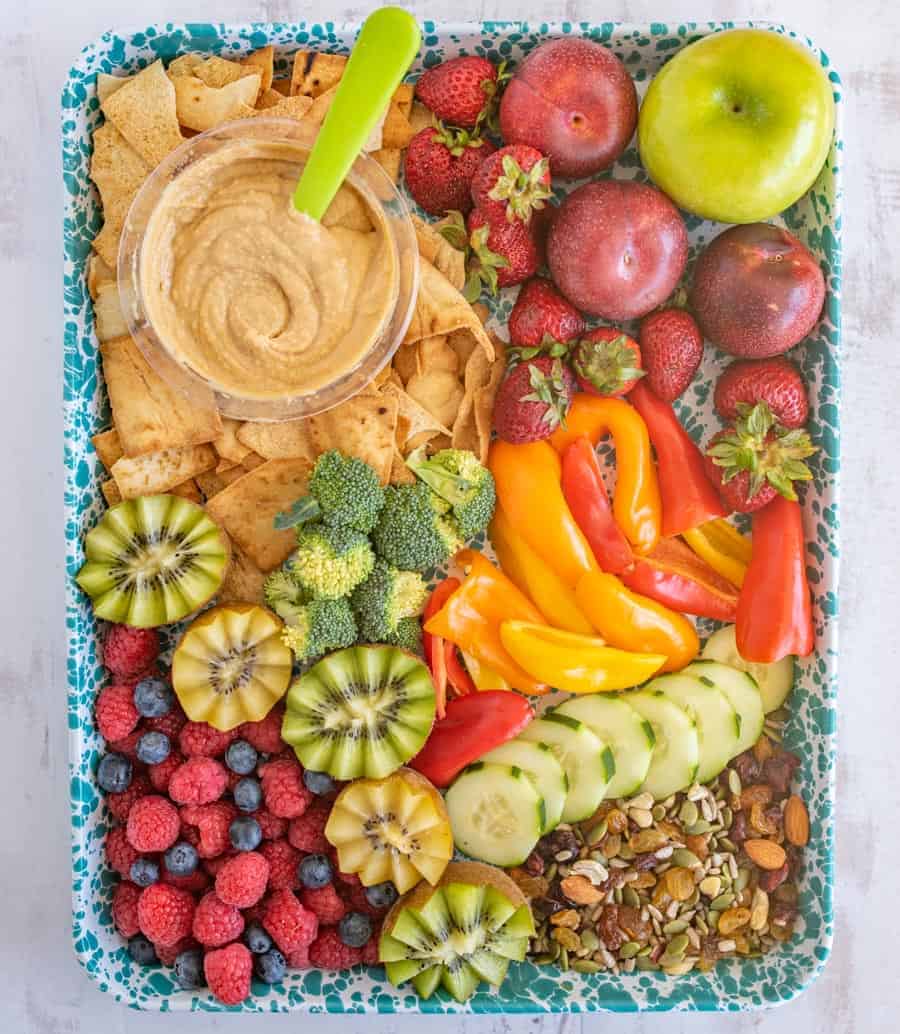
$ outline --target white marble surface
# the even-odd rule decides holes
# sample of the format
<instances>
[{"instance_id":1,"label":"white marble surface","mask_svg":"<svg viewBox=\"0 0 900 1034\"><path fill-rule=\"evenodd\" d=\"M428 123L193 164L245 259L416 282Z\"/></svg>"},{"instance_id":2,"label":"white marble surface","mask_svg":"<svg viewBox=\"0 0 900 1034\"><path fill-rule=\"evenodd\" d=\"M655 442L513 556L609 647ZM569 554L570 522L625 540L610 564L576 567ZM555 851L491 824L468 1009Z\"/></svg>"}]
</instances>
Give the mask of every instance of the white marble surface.
<instances>
[{"instance_id":1,"label":"white marble surface","mask_svg":"<svg viewBox=\"0 0 900 1034\"><path fill-rule=\"evenodd\" d=\"M75 0L0 0L0 309L4 320L0 351L0 572L0 802L0 969L6 989L0 1000L0 1029L15 1034L115 1034L167 1030L262 1032L302 1028L329 1034L409 1034L424 1027L421 1018L250 1016L162 1016L129 1011L100 994L79 968L70 948L62 550L61 297L58 95L69 61L82 45L108 27L172 20L254 21L360 18L369 4L294 3L289 0ZM413 4L416 13L433 18L529 17L628 21L761 18L788 23L818 39L843 77L847 104L845 238L841 680L836 948L823 976L801 999L774 1012L743 1016L645 1016L439 1019L430 1025L460 1034L585 1034L598 1031L712 1031L880 1034L900 1030L896 992L898 857L900 853L900 781L897 777L896 674L900 664L900 589L894 584L900 503L896 403L900 381L900 262L895 244L900 234L900 7L895 0L762 0L753 4L732 0L610 0L602 5L573 0L500 5L487 0L435 0Z\"/></svg>"}]
</instances>

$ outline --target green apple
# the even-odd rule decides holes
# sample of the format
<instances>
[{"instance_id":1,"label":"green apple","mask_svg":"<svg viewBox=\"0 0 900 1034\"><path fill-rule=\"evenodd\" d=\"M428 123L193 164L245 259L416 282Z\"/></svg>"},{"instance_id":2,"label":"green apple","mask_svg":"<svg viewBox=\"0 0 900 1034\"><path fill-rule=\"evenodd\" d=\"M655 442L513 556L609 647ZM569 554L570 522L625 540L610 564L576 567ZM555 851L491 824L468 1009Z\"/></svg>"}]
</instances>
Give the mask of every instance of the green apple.
<instances>
[{"instance_id":1,"label":"green apple","mask_svg":"<svg viewBox=\"0 0 900 1034\"><path fill-rule=\"evenodd\" d=\"M638 138L641 160L655 183L681 207L706 218L732 223L751 223L772 217L800 198L814 182L824 164L831 143L835 115L832 88L820 63L808 49L774 31L743 29L713 34L685 48L667 63L651 83L639 113Z\"/></svg>"}]
</instances>

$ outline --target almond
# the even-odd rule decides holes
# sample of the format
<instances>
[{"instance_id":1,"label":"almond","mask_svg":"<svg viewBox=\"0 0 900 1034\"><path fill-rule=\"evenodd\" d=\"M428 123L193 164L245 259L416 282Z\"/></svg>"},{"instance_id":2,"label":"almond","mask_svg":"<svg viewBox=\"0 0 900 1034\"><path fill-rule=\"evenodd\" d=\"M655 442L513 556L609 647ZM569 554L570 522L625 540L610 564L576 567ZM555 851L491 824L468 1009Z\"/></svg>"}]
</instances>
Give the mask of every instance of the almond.
<instances>
[{"instance_id":1,"label":"almond","mask_svg":"<svg viewBox=\"0 0 900 1034\"><path fill-rule=\"evenodd\" d=\"M783 815L785 836L789 843L796 846L803 846L807 844L809 839L809 816L803 800L798 795L792 795L786 803Z\"/></svg>"},{"instance_id":2,"label":"almond","mask_svg":"<svg viewBox=\"0 0 900 1034\"><path fill-rule=\"evenodd\" d=\"M760 839L747 839L743 846L747 855L756 865L765 870L778 870L785 864L786 856L784 849L778 844L770 840Z\"/></svg>"},{"instance_id":3,"label":"almond","mask_svg":"<svg viewBox=\"0 0 900 1034\"><path fill-rule=\"evenodd\" d=\"M603 900L605 894L592 884L586 877L579 875L570 875L561 881L561 890L568 900L580 905L588 905L595 904Z\"/></svg>"}]
</instances>

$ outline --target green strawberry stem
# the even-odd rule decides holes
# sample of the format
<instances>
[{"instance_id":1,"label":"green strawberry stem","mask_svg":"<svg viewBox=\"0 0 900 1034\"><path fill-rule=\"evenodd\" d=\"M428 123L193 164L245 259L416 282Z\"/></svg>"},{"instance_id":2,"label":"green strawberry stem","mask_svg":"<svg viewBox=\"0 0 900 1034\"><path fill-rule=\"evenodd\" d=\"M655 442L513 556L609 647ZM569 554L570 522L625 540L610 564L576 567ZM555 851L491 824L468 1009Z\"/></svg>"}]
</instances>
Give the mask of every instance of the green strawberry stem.
<instances>
[{"instance_id":1,"label":"green strawberry stem","mask_svg":"<svg viewBox=\"0 0 900 1034\"><path fill-rule=\"evenodd\" d=\"M505 154L502 160L502 174L487 195L495 201L506 201L506 217L509 222L519 220L524 223L529 222L533 211L544 208L545 200L553 196L550 187L541 182L549 169L549 159L543 158L536 163L526 173L511 155Z\"/></svg>"},{"instance_id":2,"label":"green strawberry stem","mask_svg":"<svg viewBox=\"0 0 900 1034\"><path fill-rule=\"evenodd\" d=\"M577 375L585 380L603 394L613 394L631 381L639 380L647 372L634 365L635 355L633 348L629 345L627 336L623 334L610 341L597 341L585 340L577 344L573 349L574 360L573 367Z\"/></svg>"},{"instance_id":3,"label":"green strawberry stem","mask_svg":"<svg viewBox=\"0 0 900 1034\"><path fill-rule=\"evenodd\" d=\"M555 359L547 375L537 365L532 364L529 369L529 381L533 392L522 397L521 401L543 403L546 408L541 420L552 430L560 426L566 428L565 417L569 404L569 396L566 385L561 359Z\"/></svg>"}]
</instances>

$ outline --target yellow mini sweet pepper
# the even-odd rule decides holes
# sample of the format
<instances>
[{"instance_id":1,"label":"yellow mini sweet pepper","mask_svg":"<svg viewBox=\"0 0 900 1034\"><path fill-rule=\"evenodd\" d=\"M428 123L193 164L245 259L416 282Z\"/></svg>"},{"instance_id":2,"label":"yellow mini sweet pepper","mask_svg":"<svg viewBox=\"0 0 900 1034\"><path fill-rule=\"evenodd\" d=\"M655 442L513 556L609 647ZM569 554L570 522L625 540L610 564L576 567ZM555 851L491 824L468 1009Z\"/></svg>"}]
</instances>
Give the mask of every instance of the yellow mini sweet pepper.
<instances>
[{"instance_id":1,"label":"yellow mini sweet pepper","mask_svg":"<svg viewBox=\"0 0 900 1034\"><path fill-rule=\"evenodd\" d=\"M682 532L682 536L693 551L720 575L739 588L743 585L752 552L751 540L739 532L734 526L724 519L717 519L703 524L693 529Z\"/></svg>"},{"instance_id":2,"label":"yellow mini sweet pepper","mask_svg":"<svg viewBox=\"0 0 900 1034\"><path fill-rule=\"evenodd\" d=\"M608 646L600 639L522 621L510 620L501 624L500 635L503 645L516 662L535 678L565 692L576 693L590 693L622 690L640 684L657 672L666 661L666 655L628 652Z\"/></svg>"}]
</instances>

